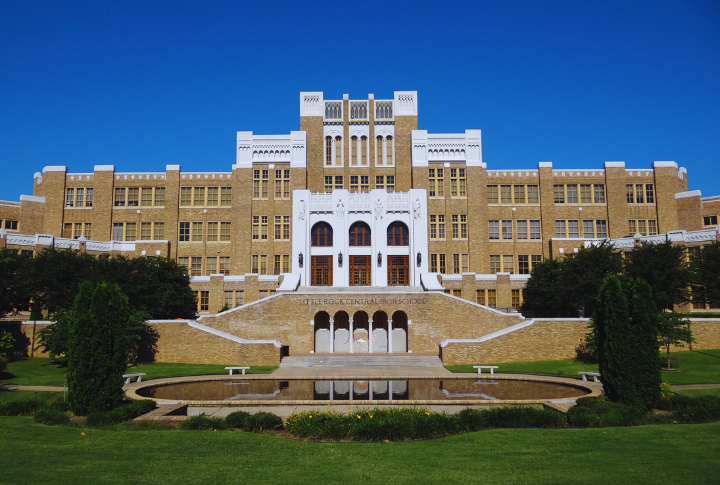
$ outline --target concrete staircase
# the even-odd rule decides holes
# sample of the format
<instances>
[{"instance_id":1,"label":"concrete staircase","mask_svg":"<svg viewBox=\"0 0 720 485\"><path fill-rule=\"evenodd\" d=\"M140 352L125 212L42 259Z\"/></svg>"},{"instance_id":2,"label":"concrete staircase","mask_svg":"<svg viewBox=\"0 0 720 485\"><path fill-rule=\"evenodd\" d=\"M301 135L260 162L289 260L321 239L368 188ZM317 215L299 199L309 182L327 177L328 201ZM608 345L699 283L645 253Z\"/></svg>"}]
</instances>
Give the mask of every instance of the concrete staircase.
<instances>
[{"instance_id":1,"label":"concrete staircase","mask_svg":"<svg viewBox=\"0 0 720 485\"><path fill-rule=\"evenodd\" d=\"M439 357L435 355L414 355L410 354L394 355L383 355L381 354L373 355L345 354L341 355L286 356L281 359L280 367L299 367L303 368L310 367L352 367L377 366L431 367L442 367L442 363Z\"/></svg>"}]
</instances>

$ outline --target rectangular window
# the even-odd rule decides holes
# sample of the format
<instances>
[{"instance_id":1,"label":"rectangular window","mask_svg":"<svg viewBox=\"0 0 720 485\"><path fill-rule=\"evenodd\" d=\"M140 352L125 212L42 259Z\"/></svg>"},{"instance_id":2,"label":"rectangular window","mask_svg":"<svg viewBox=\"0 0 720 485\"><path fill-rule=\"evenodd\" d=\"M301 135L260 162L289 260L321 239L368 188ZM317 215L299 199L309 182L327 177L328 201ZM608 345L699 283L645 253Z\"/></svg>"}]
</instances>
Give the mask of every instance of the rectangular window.
<instances>
[{"instance_id":1,"label":"rectangular window","mask_svg":"<svg viewBox=\"0 0 720 485\"><path fill-rule=\"evenodd\" d=\"M225 296L224 303L227 308L233 308L233 291L225 291Z\"/></svg>"},{"instance_id":2,"label":"rectangular window","mask_svg":"<svg viewBox=\"0 0 720 485\"><path fill-rule=\"evenodd\" d=\"M456 253L454 254L453 255L453 274L459 274L460 272L460 254Z\"/></svg>"},{"instance_id":3,"label":"rectangular window","mask_svg":"<svg viewBox=\"0 0 720 485\"><path fill-rule=\"evenodd\" d=\"M516 310L520 309L521 304L520 289L512 289L511 292L511 297L512 307Z\"/></svg>"},{"instance_id":4,"label":"rectangular window","mask_svg":"<svg viewBox=\"0 0 720 485\"><path fill-rule=\"evenodd\" d=\"M117 207L124 207L126 202L126 189L124 188L115 188L114 191L114 206Z\"/></svg>"},{"instance_id":5,"label":"rectangular window","mask_svg":"<svg viewBox=\"0 0 720 485\"><path fill-rule=\"evenodd\" d=\"M202 242L203 240L203 223L201 222L192 222L192 226L191 241L196 242Z\"/></svg>"},{"instance_id":6,"label":"rectangular window","mask_svg":"<svg viewBox=\"0 0 720 485\"><path fill-rule=\"evenodd\" d=\"M494 289L488 289L487 292L487 306L493 308L497 307L497 303L496 290Z\"/></svg>"},{"instance_id":7,"label":"rectangular window","mask_svg":"<svg viewBox=\"0 0 720 485\"><path fill-rule=\"evenodd\" d=\"M452 289L452 295L460 298L462 295L462 290L460 289Z\"/></svg>"},{"instance_id":8,"label":"rectangular window","mask_svg":"<svg viewBox=\"0 0 720 485\"><path fill-rule=\"evenodd\" d=\"M596 237L599 238L607 238L607 224L606 220L597 220L596 223Z\"/></svg>"},{"instance_id":9,"label":"rectangular window","mask_svg":"<svg viewBox=\"0 0 720 485\"><path fill-rule=\"evenodd\" d=\"M190 241L190 223L188 222L180 222L179 237L179 241L182 242L186 242Z\"/></svg>"},{"instance_id":10,"label":"rectangular window","mask_svg":"<svg viewBox=\"0 0 720 485\"><path fill-rule=\"evenodd\" d=\"M578 189L577 184L569 184L565 187L567 187L567 203L575 204L578 203Z\"/></svg>"},{"instance_id":11,"label":"rectangular window","mask_svg":"<svg viewBox=\"0 0 720 485\"><path fill-rule=\"evenodd\" d=\"M290 217L289 215L285 215L284 217L283 215L283 239L285 240L289 240L290 238Z\"/></svg>"},{"instance_id":12,"label":"rectangular window","mask_svg":"<svg viewBox=\"0 0 720 485\"><path fill-rule=\"evenodd\" d=\"M68 239L72 239L73 225L72 223L65 223L63 226L63 230L62 237Z\"/></svg>"},{"instance_id":13,"label":"rectangular window","mask_svg":"<svg viewBox=\"0 0 720 485\"><path fill-rule=\"evenodd\" d=\"M140 240L151 240L152 236L152 223L148 222L141 222Z\"/></svg>"},{"instance_id":14,"label":"rectangular window","mask_svg":"<svg viewBox=\"0 0 720 485\"><path fill-rule=\"evenodd\" d=\"M463 214L461 215L460 216L460 238L465 239L467 239L468 235L467 230L467 215Z\"/></svg>"},{"instance_id":15,"label":"rectangular window","mask_svg":"<svg viewBox=\"0 0 720 485\"><path fill-rule=\"evenodd\" d=\"M518 274L529 274L530 272L529 260L529 256L527 255L518 255Z\"/></svg>"},{"instance_id":16,"label":"rectangular window","mask_svg":"<svg viewBox=\"0 0 720 485\"><path fill-rule=\"evenodd\" d=\"M343 189L343 176L336 176L334 177L335 181L335 189Z\"/></svg>"},{"instance_id":17,"label":"rectangular window","mask_svg":"<svg viewBox=\"0 0 720 485\"><path fill-rule=\"evenodd\" d=\"M217 274L217 257L213 256L214 257L207 257L206 260L206 275L208 275Z\"/></svg>"},{"instance_id":18,"label":"rectangular window","mask_svg":"<svg viewBox=\"0 0 720 485\"><path fill-rule=\"evenodd\" d=\"M489 223L489 239L494 240L499 239L499 221L497 220L490 220Z\"/></svg>"},{"instance_id":19,"label":"rectangular window","mask_svg":"<svg viewBox=\"0 0 720 485\"><path fill-rule=\"evenodd\" d=\"M584 220L583 223L583 237L586 238L594 238L594 227L593 220Z\"/></svg>"},{"instance_id":20,"label":"rectangular window","mask_svg":"<svg viewBox=\"0 0 720 485\"><path fill-rule=\"evenodd\" d=\"M430 254L430 272L435 273L439 272L438 271L438 254Z\"/></svg>"},{"instance_id":21,"label":"rectangular window","mask_svg":"<svg viewBox=\"0 0 720 485\"><path fill-rule=\"evenodd\" d=\"M290 273L290 255L283 255L283 270L282 268L283 273Z\"/></svg>"},{"instance_id":22,"label":"rectangular window","mask_svg":"<svg viewBox=\"0 0 720 485\"><path fill-rule=\"evenodd\" d=\"M503 271L507 273L514 273L514 259L512 255L503 255Z\"/></svg>"},{"instance_id":23,"label":"rectangular window","mask_svg":"<svg viewBox=\"0 0 720 485\"><path fill-rule=\"evenodd\" d=\"M646 199L646 203L651 204L655 203L654 198L654 188L653 184L646 184L645 187Z\"/></svg>"},{"instance_id":24,"label":"rectangular window","mask_svg":"<svg viewBox=\"0 0 720 485\"><path fill-rule=\"evenodd\" d=\"M135 241L136 239L136 229L137 231L136 223L132 222L132 223L128 222L130 223L125 223L125 241Z\"/></svg>"},{"instance_id":25,"label":"rectangular window","mask_svg":"<svg viewBox=\"0 0 720 485\"><path fill-rule=\"evenodd\" d=\"M626 184L627 202L629 204L635 203L634 190L634 185L632 184Z\"/></svg>"},{"instance_id":26,"label":"rectangular window","mask_svg":"<svg viewBox=\"0 0 720 485\"><path fill-rule=\"evenodd\" d=\"M395 186L394 181L395 176L388 175L387 177L386 175L386 191L389 193L393 193L394 191Z\"/></svg>"},{"instance_id":27,"label":"rectangular window","mask_svg":"<svg viewBox=\"0 0 720 485\"><path fill-rule=\"evenodd\" d=\"M259 240L260 224L260 220L259 216L252 216L252 239L255 240Z\"/></svg>"},{"instance_id":28,"label":"rectangular window","mask_svg":"<svg viewBox=\"0 0 720 485\"><path fill-rule=\"evenodd\" d=\"M439 216L438 214L438 238L441 239L445 239L445 215L440 214Z\"/></svg>"},{"instance_id":29,"label":"rectangular window","mask_svg":"<svg viewBox=\"0 0 720 485\"><path fill-rule=\"evenodd\" d=\"M282 216L275 215L274 234L274 239L277 240L281 240L282 238Z\"/></svg>"},{"instance_id":30,"label":"rectangular window","mask_svg":"<svg viewBox=\"0 0 720 485\"><path fill-rule=\"evenodd\" d=\"M261 240L267 240L268 238L268 216L261 216L261 230L260 232L261 236Z\"/></svg>"},{"instance_id":31,"label":"rectangular window","mask_svg":"<svg viewBox=\"0 0 720 485\"><path fill-rule=\"evenodd\" d=\"M83 223L75 223L72 238L77 239L83 235L82 233Z\"/></svg>"},{"instance_id":32,"label":"rectangular window","mask_svg":"<svg viewBox=\"0 0 720 485\"><path fill-rule=\"evenodd\" d=\"M542 260L542 255L531 255L531 269L535 267L535 265L540 263Z\"/></svg>"},{"instance_id":33,"label":"rectangular window","mask_svg":"<svg viewBox=\"0 0 720 485\"><path fill-rule=\"evenodd\" d=\"M393 155L394 151L393 146L393 139L391 136L387 136L385 140L386 150L386 165L391 166L393 165Z\"/></svg>"},{"instance_id":34,"label":"rectangular window","mask_svg":"<svg viewBox=\"0 0 720 485\"><path fill-rule=\"evenodd\" d=\"M199 311L204 312L210 311L209 310L209 291L200 291L199 306Z\"/></svg>"},{"instance_id":35,"label":"rectangular window","mask_svg":"<svg viewBox=\"0 0 720 485\"><path fill-rule=\"evenodd\" d=\"M541 237L540 232L540 221L538 220L530 220L530 239L538 239L538 241Z\"/></svg>"},{"instance_id":36,"label":"rectangular window","mask_svg":"<svg viewBox=\"0 0 720 485\"><path fill-rule=\"evenodd\" d=\"M430 222L430 238L433 239L437 239L437 216L435 215L431 215L429 216Z\"/></svg>"},{"instance_id":37,"label":"rectangular window","mask_svg":"<svg viewBox=\"0 0 720 485\"><path fill-rule=\"evenodd\" d=\"M718 224L718 216L716 215L714 216L707 216L703 217L703 225L706 226L713 226Z\"/></svg>"},{"instance_id":38,"label":"rectangular window","mask_svg":"<svg viewBox=\"0 0 720 485\"><path fill-rule=\"evenodd\" d=\"M192 187L181 187L180 192L180 206L191 206L192 204Z\"/></svg>"},{"instance_id":39,"label":"rectangular window","mask_svg":"<svg viewBox=\"0 0 720 485\"><path fill-rule=\"evenodd\" d=\"M267 255L260 255L260 273L258 274L264 275L268 274L267 273Z\"/></svg>"},{"instance_id":40,"label":"rectangular window","mask_svg":"<svg viewBox=\"0 0 720 485\"><path fill-rule=\"evenodd\" d=\"M324 177L325 181L325 192L330 194L333 190L333 177L331 176L326 176Z\"/></svg>"},{"instance_id":41,"label":"rectangular window","mask_svg":"<svg viewBox=\"0 0 720 485\"><path fill-rule=\"evenodd\" d=\"M503 204L512 204L511 190L511 186L509 185L501 185L500 188L500 203Z\"/></svg>"},{"instance_id":42,"label":"rectangular window","mask_svg":"<svg viewBox=\"0 0 720 485\"><path fill-rule=\"evenodd\" d=\"M123 241L123 237L124 225L123 223L114 223L113 226L113 235L112 237L113 241Z\"/></svg>"},{"instance_id":43,"label":"rectangular window","mask_svg":"<svg viewBox=\"0 0 720 485\"><path fill-rule=\"evenodd\" d=\"M641 235L646 236L647 234L647 227L646 220L639 220L637 221L638 231Z\"/></svg>"},{"instance_id":44,"label":"rectangular window","mask_svg":"<svg viewBox=\"0 0 720 485\"><path fill-rule=\"evenodd\" d=\"M368 139L364 136L362 136L360 142L361 166L366 166L368 165L367 154L368 150L367 143Z\"/></svg>"},{"instance_id":45,"label":"rectangular window","mask_svg":"<svg viewBox=\"0 0 720 485\"><path fill-rule=\"evenodd\" d=\"M490 274L495 274L501 271L500 260L500 255L490 255Z\"/></svg>"},{"instance_id":46,"label":"rectangular window","mask_svg":"<svg viewBox=\"0 0 720 485\"><path fill-rule=\"evenodd\" d=\"M262 175L261 194L261 198L266 199L268 198L269 176L269 170L262 170Z\"/></svg>"},{"instance_id":47,"label":"rectangular window","mask_svg":"<svg viewBox=\"0 0 720 485\"><path fill-rule=\"evenodd\" d=\"M528 185L527 188L527 203L530 204L535 204L539 203L539 194L538 185Z\"/></svg>"},{"instance_id":48,"label":"rectangular window","mask_svg":"<svg viewBox=\"0 0 720 485\"><path fill-rule=\"evenodd\" d=\"M153 233L153 239L156 240L163 240L165 239L164 228L164 222L155 222L153 228L154 232Z\"/></svg>"},{"instance_id":49,"label":"rectangular window","mask_svg":"<svg viewBox=\"0 0 720 485\"><path fill-rule=\"evenodd\" d=\"M488 185L487 188L487 198L488 204L498 204L498 186L496 185Z\"/></svg>"},{"instance_id":50,"label":"rectangular window","mask_svg":"<svg viewBox=\"0 0 720 485\"><path fill-rule=\"evenodd\" d=\"M153 205L153 187L141 187L141 206L145 207L149 207Z\"/></svg>"},{"instance_id":51,"label":"rectangular window","mask_svg":"<svg viewBox=\"0 0 720 485\"><path fill-rule=\"evenodd\" d=\"M577 220L568 220L568 237L571 238L578 238L579 236L579 221Z\"/></svg>"},{"instance_id":52,"label":"rectangular window","mask_svg":"<svg viewBox=\"0 0 720 485\"><path fill-rule=\"evenodd\" d=\"M253 198L260 198L261 175L261 171L256 169L257 170L253 170Z\"/></svg>"},{"instance_id":53,"label":"rectangular window","mask_svg":"<svg viewBox=\"0 0 720 485\"><path fill-rule=\"evenodd\" d=\"M74 190L73 188L69 188L67 189L66 190L66 208L70 208L74 206Z\"/></svg>"},{"instance_id":54,"label":"rectangular window","mask_svg":"<svg viewBox=\"0 0 720 485\"><path fill-rule=\"evenodd\" d=\"M634 236L638 231L637 232L637 227L636 220L629 220L629 234L630 236Z\"/></svg>"},{"instance_id":55,"label":"rectangular window","mask_svg":"<svg viewBox=\"0 0 720 485\"><path fill-rule=\"evenodd\" d=\"M251 260L252 261L251 266L251 273L254 274L258 274L259 268L259 256L257 255L252 255Z\"/></svg>"},{"instance_id":56,"label":"rectangular window","mask_svg":"<svg viewBox=\"0 0 720 485\"><path fill-rule=\"evenodd\" d=\"M236 307L244 304L244 291L242 290L238 290L240 291L236 291Z\"/></svg>"},{"instance_id":57,"label":"rectangular window","mask_svg":"<svg viewBox=\"0 0 720 485\"><path fill-rule=\"evenodd\" d=\"M165 187L156 187L154 191L154 205L157 207L163 207L165 204Z\"/></svg>"},{"instance_id":58,"label":"rectangular window","mask_svg":"<svg viewBox=\"0 0 720 485\"><path fill-rule=\"evenodd\" d=\"M636 192L635 195L635 199L636 203L640 204L645 203L644 195L644 191L643 184L636 184L635 187Z\"/></svg>"},{"instance_id":59,"label":"rectangular window","mask_svg":"<svg viewBox=\"0 0 720 485\"><path fill-rule=\"evenodd\" d=\"M439 254L439 270L441 274L446 274L446 255L444 254Z\"/></svg>"},{"instance_id":60,"label":"rectangular window","mask_svg":"<svg viewBox=\"0 0 720 485\"><path fill-rule=\"evenodd\" d=\"M349 191L352 193L357 193L359 190L359 177L357 176L350 176L350 187Z\"/></svg>"},{"instance_id":61,"label":"rectangular window","mask_svg":"<svg viewBox=\"0 0 720 485\"><path fill-rule=\"evenodd\" d=\"M369 176L361 176L360 179L360 192L363 193L369 193Z\"/></svg>"},{"instance_id":62,"label":"rectangular window","mask_svg":"<svg viewBox=\"0 0 720 485\"><path fill-rule=\"evenodd\" d=\"M375 188L378 189L384 189L384 176L380 175L379 174L376 178Z\"/></svg>"},{"instance_id":63,"label":"rectangular window","mask_svg":"<svg viewBox=\"0 0 720 485\"><path fill-rule=\"evenodd\" d=\"M451 222L452 238L454 239L458 239L459 237L459 216L457 215L451 215Z\"/></svg>"},{"instance_id":64,"label":"rectangular window","mask_svg":"<svg viewBox=\"0 0 720 485\"><path fill-rule=\"evenodd\" d=\"M513 239L512 232L512 220L503 220L502 223L502 239L505 240L509 240Z\"/></svg>"},{"instance_id":65,"label":"rectangular window","mask_svg":"<svg viewBox=\"0 0 720 485\"><path fill-rule=\"evenodd\" d=\"M230 241L231 235L231 223L229 222L220 222L220 233L219 240L222 241Z\"/></svg>"},{"instance_id":66,"label":"rectangular window","mask_svg":"<svg viewBox=\"0 0 720 485\"><path fill-rule=\"evenodd\" d=\"M566 238L567 236L566 231L565 220L556 220L555 222L556 228L556 232L555 237L558 238Z\"/></svg>"},{"instance_id":67,"label":"rectangular window","mask_svg":"<svg viewBox=\"0 0 720 485\"><path fill-rule=\"evenodd\" d=\"M476 292L476 303L480 304L481 305L486 305L486 300L485 289L477 289Z\"/></svg>"},{"instance_id":68,"label":"rectangular window","mask_svg":"<svg viewBox=\"0 0 720 485\"><path fill-rule=\"evenodd\" d=\"M139 188L135 187L131 188L127 188L127 206L132 207L130 206L134 207L138 206L139 202Z\"/></svg>"},{"instance_id":69,"label":"rectangular window","mask_svg":"<svg viewBox=\"0 0 720 485\"><path fill-rule=\"evenodd\" d=\"M581 184L580 187L580 202L583 204L591 204L593 199L592 198L592 185L588 184Z\"/></svg>"},{"instance_id":70,"label":"rectangular window","mask_svg":"<svg viewBox=\"0 0 720 485\"><path fill-rule=\"evenodd\" d=\"M559 184L555 184L553 188L554 190L554 203L558 204L561 203L565 203L565 198L564 185Z\"/></svg>"},{"instance_id":71,"label":"rectangular window","mask_svg":"<svg viewBox=\"0 0 720 485\"><path fill-rule=\"evenodd\" d=\"M225 275L229 275L230 273L230 257L228 256L223 256L219 257L219 267L218 272L221 274Z\"/></svg>"},{"instance_id":72,"label":"rectangular window","mask_svg":"<svg viewBox=\"0 0 720 485\"><path fill-rule=\"evenodd\" d=\"M274 255L274 261L273 274L275 275L279 275L281 271L281 255Z\"/></svg>"},{"instance_id":73,"label":"rectangular window","mask_svg":"<svg viewBox=\"0 0 720 485\"><path fill-rule=\"evenodd\" d=\"M525 186L523 185L514 185L514 203L517 204L525 204L526 202L525 191Z\"/></svg>"},{"instance_id":74,"label":"rectangular window","mask_svg":"<svg viewBox=\"0 0 720 485\"><path fill-rule=\"evenodd\" d=\"M85 206L88 207L92 207L93 205L93 188L87 188L86 191Z\"/></svg>"},{"instance_id":75,"label":"rectangular window","mask_svg":"<svg viewBox=\"0 0 720 485\"><path fill-rule=\"evenodd\" d=\"M218 206L219 202L219 187L207 187L206 206Z\"/></svg>"},{"instance_id":76,"label":"rectangular window","mask_svg":"<svg viewBox=\"0 0 720 485\"><path fill-rule=\"evenodd\" d=\"M469 271L469 254L465 253L464 253L462 254L461 255L461 265L462 272L466 273L467 272Z\"/></svg>"},{"instance_id":77,"label":"rectangular window","mask_svg":"<svg viewBox=\"0 0 720 485\"><path fill-rule=\"evenodd\" d=\"M84 188L77 188L76 191L76 206L79 207L83 207L84 197Z\"/></svg>"},{"instance_id":78,"label":"rectangular window","mask_svg":"<svg viewBox=\"0 0 720 485\"><path fill-rule=\"evenodd\" d=\"M188 269L189 265L189 258L187 257L178 257L177 260L177 264L180 266L185 266L186 269Z\"/></svg>"},{"instance_id":79,"label":"rectangular window","mask_svg":"<svg viewBox=\"0 0 720 485\"><path fill-rule=\"evenodd\" d=\"M223 206L231 206L232 202L232 188L230 187L221 187L220 190L220 205Z\"/></svg>"},{"instance_id":80,"label":"rectangular window","mask_svg":"<svg viewBox=\"0 0 720 485\"><path fill-rule=\"evenodd\" d=\"M656 235L657 233L657 225L655 220L648 220L648 235Z\"/></svg>"},{"instance_id":81,"label":"rectangular window","mask_svg":"<svg viewBox=\"0 0 720 485\"><path fill-rule=\"evenodd\" d=\"M527 220L519 220L517 221L516 222L516 227L517 239L519 240L523 240L528 239L527 226Z\"/></svg>"},{"instance_id":82,"label":"rectangular window","mask_svg":"<svg viewBox=\"0 0 720 485\"><path fill-rule=\"evenodd\" d=\"M85 223L84 228L84 234L83 234L86 239L91 239L92 236L91 223ZM15 229L17 228L15 225Z\"/></svg>"},{"instance_id":83,"label":"rectangular window","mask_svg":"<svg viewBox=\"0 0 720 485\"><path fill-rule=\"evenodd\" d=\"M443 179L444 173L444 169L440 168L436 169L429 169L429 197L444 197L444 183Z\"/></svg>"},{"instance_id":84,"label":"rectangular window","mask_svg":"<svg viewBox=\"0 0 720 485\"><path fill-rule=\"evenodd\" d=\"M206 196L206 187L193 187L193 206L205 206Z\"/></svg>"},{"instance_id":85,"label":"rectangular window","mask_svg":"<svg viewBox=\"0 0 720 485\"><path fill-rule=\"evenodd\" d=\"M605 188L604 184L594 184L594 202L597 204L604 204L605 202Z\"/></svg>"},{"instance_id":86,"label":"rectangular window","mask_svg":"<svg viewBox=\"0 0 720 485\"><path fill-rule=\"evenodd\" d=\"M217 222L208 222L207 225L207 241L210 242L217 242L218 240L218 229L219 223Z\"/></svg>"}]
</instances>

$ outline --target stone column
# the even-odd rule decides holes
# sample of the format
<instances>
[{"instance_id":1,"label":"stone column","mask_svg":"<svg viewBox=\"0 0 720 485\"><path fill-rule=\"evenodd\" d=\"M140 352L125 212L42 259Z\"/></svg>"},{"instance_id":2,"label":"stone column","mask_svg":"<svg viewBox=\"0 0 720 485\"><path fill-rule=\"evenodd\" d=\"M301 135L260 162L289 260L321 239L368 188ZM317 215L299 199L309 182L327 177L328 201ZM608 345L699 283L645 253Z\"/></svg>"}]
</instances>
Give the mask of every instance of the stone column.
<instances>
[{"instance_id":1,"label":"stone column","mask_svg":"<svg viewBox=\"0 0 720 485\"><path fill-rule=\"evenodd\" d=\"M373 326L373 322L372 318L368 318L368 351L369 353L373 353L373 329L372 324Z\"/></svg>"},{"instance_id":2,"label":"stone column","mask_svg":"<svg viewBox=\"0 0 720 485\"><path fill-rule=\"evenodd\" d=\"M350 336L349 341L350 344L349 349L349 353L353 353L354 339L353 330L354 332L353 321L353 317L349 317L349 332Z\"/></svg>"},{"instance_id":3,"label":"stone column","mask_svg":"<svg viewBox=\"0 0 720 485\"><path fill-rule=\"evenodd\" d=\"M392 381L389 380L388 383L388 400L392 400Z\"/></svg>"},{"instance_id":4,"label":"stone column","mask_svg":"<svg viewBox=\"0 0 720 485\"><path fill-rule=\"evenodd\" d=\"M369 397L368 398L369 400L373 400L373 381L369 381L368 384Z\"/></svg>"},{"instance_id":5,"label":"stone column","mask_svg":"<svg viewBox=\"0 0 720 485\"><path fill-rule=\"evenodd\" d=\"M354 394L353 381L350 381L349 384L349 400L353 400L354 398Z\"/></svg>"},{"instance_id":6,"label":"stone column","mask_svg":"<svg viewBox=\"0 0 720 485\"><path fill-rule=\"evenodd\" d=\"M388 325L387 346L387 352L390 353L392 352L392 319L388 319Z\"/></svg>"},{"instance_id":7,"label":"stone column","mask_svg":"<svg viewBox=\"0 0 720 485\"><path fill-rule=\"evenodd\" d=\"M331 401L334 400L334 381L331 381L330 384L330 394L329 398Z\"/></svg>"},{"instance_id":8,"label":"stone column","mask_svg":"<svg viewBox=\"0 0 720 485\"><path fill-rule=\"evenodd\" d=\"M334 320L332 317L329 319L330 331L330 340L329 351L330 353L334 353ZM332 395L332 391L331 389L331 393Z\"/></svg>"}]
</instances>

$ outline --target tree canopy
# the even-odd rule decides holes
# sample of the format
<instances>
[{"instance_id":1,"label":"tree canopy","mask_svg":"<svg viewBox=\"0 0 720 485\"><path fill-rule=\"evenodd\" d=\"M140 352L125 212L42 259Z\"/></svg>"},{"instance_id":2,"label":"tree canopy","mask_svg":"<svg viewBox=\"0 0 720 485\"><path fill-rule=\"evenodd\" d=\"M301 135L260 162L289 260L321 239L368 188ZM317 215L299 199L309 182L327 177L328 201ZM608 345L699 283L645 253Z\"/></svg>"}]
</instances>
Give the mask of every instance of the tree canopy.
<instances>
[{"instance_id":1,"label":"tree canopy","mask_svg":"<svg viewBox=\"0 0 720 485\"><path fill-rule=\"evenodd\" d=\"M672 309L674 304L687 302L689 298L689 290L692 277L692 273L686 261L686 247L667 242L658 244L643 243L626 254L625 273L632 278L642 278L650 286L655 303L658 309Z\"/></svg>"},{"instance_id":2,"label":"tree canopy","mask_svg":"<svg viewBox=\"0 0 720 485\"><path fill-rule=\"evenodd\" d=\"M692 279L691 283L692 291L692 301L703 305L708 304L712 307L716 308L720 307L720 242L717 242L700 248L694 252L690 265L692 274Z\"/></svg>"}]
</instances>

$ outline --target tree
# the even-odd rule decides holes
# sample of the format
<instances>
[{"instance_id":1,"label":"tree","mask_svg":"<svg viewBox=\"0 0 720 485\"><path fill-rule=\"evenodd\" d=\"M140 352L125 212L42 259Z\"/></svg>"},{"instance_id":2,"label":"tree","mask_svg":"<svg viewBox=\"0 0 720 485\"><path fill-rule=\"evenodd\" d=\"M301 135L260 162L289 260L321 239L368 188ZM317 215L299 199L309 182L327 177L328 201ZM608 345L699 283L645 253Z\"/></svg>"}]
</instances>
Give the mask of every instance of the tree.
<instances>
[{"instance_id":1,"label":"tree","mask_svg":"<svg viewBox=\"0 0 720 485\"><path fill-rule=\"evenodd\" d=\"M32 261L33 304L48 311L48 315L63 309L69 309L73 304L75 297L78 293L81 282L87 279L96 260L92 255L69 249L60 250L50 247L36 254Z\"/></svg>"},{"instance_id":2,"label":"tree","mask_svg":"<svg viewBox=\"0 0 720 485\"><path fill-rule=\"evenodd\" d=\"M675 245L670 241L658 244L652 244L644 243L626 254L626 274L632 278L643 278L651 288L653 298L658 309L672 309L674 304L682 303L689 300L689 289L692 278L692 274L686 261L686 250L684 246Z\"/></svg>"},{"instance_id":3,"label":"tree","mask_svg":"<svg viewBox=\"0 0 720 485\"><path fill-rule=\"evenodd\" d=\"M691 285L692 287L692 301L703 305L707 304L715 308L720 307L720 242L714 242L714 243L703 247L694 253L690 266L693 274Z\"/></svg>"},{"instance_id":4,"label":"tree","mask_svg":"<svg viewBox=\"0 0 720 485\"><path fill-rule=\"evenodd\" d=\"M671 369L670 356L670 346L673 345L680 347L684 347L685 342L689 344L695 341L689 326L690 322L675 312L661 312L658 327L658 340L661 347L665 346L667 353L667 368Z\"/></svg>"},{"instance_id":5,"label":"tree","mask_svg":"<svg viewBox=\"0 0 720 485\"><path fill-rule=\"evenodd\" d=\"M31 292L29 288L30 279L28 276L29 268L31 261L29 257L12 250L4 249L0 251L0 318L15 310L26 309L29 305Z\"/></svg>"},{"instance_id":6,"label":"tree","mask_svg":"<svg viewBox=\"0 0 720 485\"><path fill-rule=\"evenodd\" d=\"M550 259L535 265L524 290L522 312L533 317L575 317L592 315L597 305L597 296L605 278L610 274L620 274L622 270L622 256L615 252L612 245L604 243L597 246L582 248L576 253L569 255L562 259Z\"/></svg>"},{"instance_id":7,"label":"tree","mask_svg":"<svg viewBox=\"0 0 720 485\"><path fill-rule=\"evenodd\" d=\"M605 394L612 401L634 406L643 409L650 409L660 397L660 385L661 381L657 348L657 335L658 313L652 298L652 293L649 285L641 279L622 279L610 274L600 290L598 308L592 321L598 345L598 361Z\"/></svg>"},{"instance_id":8,"label":"tree","mask_svg":"<svg viewBox=\"0 0 720 485\"><path fill-rule=\"evenodd\" d=\"M127 298L116 284L83 282L69 314L68 353L68 402L73 413L85 416L88 412L109 410L117 406L123 399L123 374L127 367L129 341L126 330L130 320L131 314Z\"/></svg>"}]
</instances>

